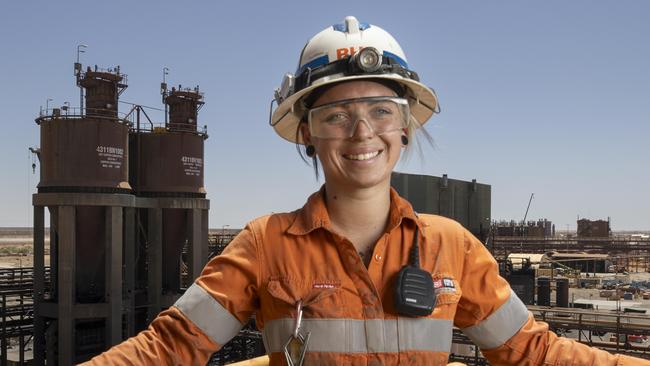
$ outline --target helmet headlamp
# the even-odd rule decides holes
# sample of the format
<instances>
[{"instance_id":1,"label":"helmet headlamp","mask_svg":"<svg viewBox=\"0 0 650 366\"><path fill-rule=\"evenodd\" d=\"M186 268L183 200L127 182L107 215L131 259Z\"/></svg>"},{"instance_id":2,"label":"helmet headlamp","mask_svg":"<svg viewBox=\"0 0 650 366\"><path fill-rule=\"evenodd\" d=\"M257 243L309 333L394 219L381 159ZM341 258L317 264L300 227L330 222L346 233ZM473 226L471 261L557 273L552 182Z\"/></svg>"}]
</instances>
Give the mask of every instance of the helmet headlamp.
<instances>
[{"instance_id":1,"label":"helmet headlamp","mask_svg":"<svg viewBox=\"0 0 650 366\"><path fill-rule=\"evenodd\" d=\"M417 73L408 69L390 57L382 56L375 48L367 47L349 59L341 59L325 65L314 68L307 68L299 72L295 77L293 81L293 94L312 85L316 80L330 78L343 78L347 76L368 75L381 75L394 74L410 80L419 81Z\"/></svg>"},{"instance_id":2,"label":"helmet headlamp","mask_svg":"<svg viewBox=\"0 0 650 366\"><path fill-rule=\"evenodd\" d=\"M355 62L357 67L365 72L369 73L377 71L382 65L382 56L376 48L372 47L366 47L352 57L350 61Z\"/></svg>"}]
</instances>

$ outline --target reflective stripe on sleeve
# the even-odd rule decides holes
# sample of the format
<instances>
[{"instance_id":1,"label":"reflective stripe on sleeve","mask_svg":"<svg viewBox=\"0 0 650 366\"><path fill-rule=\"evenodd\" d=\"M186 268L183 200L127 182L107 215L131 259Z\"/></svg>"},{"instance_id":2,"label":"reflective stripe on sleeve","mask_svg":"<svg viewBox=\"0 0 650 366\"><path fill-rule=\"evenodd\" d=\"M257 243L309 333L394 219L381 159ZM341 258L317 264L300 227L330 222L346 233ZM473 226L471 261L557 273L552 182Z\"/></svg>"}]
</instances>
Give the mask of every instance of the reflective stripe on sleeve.
<instances>
[{"instance_id":1,"label":"reflective stripe on sleeve","mask_svg":"<svg viewBox=\"0 0 650 366\"><path fill-rule=\"evenodd\" d=\"M200 286L194 282L176 302L174 305L206 335L221 346L225 344L238 333L242 326L238 319L234 316Z\"/></svg>"},{"instance_id":2,"label":"reflective stripe on sleeve","mask_svg":"<svg viewBox=\"0 0 650 366\"><path fill-rule=\"evenodd\" d=\"M529 316L528 310L515 293L511 290L510 298L493 313L481 322L473 326L461 329L464 334L468 337L479 347L483 349L492 349L502 345L518 332L527 321Z\"/></svg>"},{"instance_id":3,"label":"reflective stripe on sleeve","mask_svg":"<svg viewBox=\"0 0 650 366\"><path fill-rule=\"evenodd\" d=\"M302 318L301 333L305 335L311 331L308 352L362 353L375 352L421 351L444 352L449 352L451 348L453 321L444 319L415 318L381 319L358 320L354 319L308 319ZM284 345L293 331L294 319L283 318L267 322L263 331L263 335L268 352L281 352Z\"/></svg>"}]
</instances>

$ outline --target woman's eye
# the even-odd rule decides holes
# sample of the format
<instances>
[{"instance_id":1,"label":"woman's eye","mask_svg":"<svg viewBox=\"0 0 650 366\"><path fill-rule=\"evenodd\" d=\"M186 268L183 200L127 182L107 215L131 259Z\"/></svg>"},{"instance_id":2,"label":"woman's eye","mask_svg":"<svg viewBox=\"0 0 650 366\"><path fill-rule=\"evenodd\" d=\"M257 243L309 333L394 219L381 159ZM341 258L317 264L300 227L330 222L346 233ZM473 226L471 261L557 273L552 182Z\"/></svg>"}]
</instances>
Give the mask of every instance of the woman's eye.
<instances>
[{"instance_id":1,"label":"woman's eye","mask_svg":"<svg viewBox=\"0 0 650 366\"><path fill-rule=\"evenodd\" d=\"M329 123L339 123L344 122L348 119L347 114L338 112L340 113L333 113L327 116L324 120L324 122Z\"/></svg>"},{"instance_id":2,"label":"woman's eye","mask_svg":"<svg viewBox=\"0 0 650 366\"><path fill-rule=\"evenodd\" d=\"M372 112L374 116L379 117L386 117L391 115L394 113L392 109L388 107L382 106L378 106L374 108L373 108Z\"/></svg>"}]
</instances>

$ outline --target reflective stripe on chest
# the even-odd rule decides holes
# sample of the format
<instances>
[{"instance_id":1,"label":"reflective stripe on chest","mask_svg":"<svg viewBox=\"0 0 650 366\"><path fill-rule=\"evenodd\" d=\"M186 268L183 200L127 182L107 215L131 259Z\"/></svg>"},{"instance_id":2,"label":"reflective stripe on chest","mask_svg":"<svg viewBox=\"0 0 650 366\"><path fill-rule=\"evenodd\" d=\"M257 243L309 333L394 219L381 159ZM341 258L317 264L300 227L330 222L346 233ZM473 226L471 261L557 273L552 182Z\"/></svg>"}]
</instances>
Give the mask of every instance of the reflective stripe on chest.
<instances>
[{"instance_id":1,"label":"reflective stripe on chest","mask_svg":"<svg viewBox=\"0 0 650 366\"><path fill-rule=\"evenodd\" d=\"M449 352L451 347L453 321L445 319L417 318L400 318L394 319L371 319L367 320L347 319L303 319L301 328L306 332L311 332L311 338L307 352L364 353L415 351ZM283 342L292 332L295 320L288 317L267 322L263 332L267 352L282 352Z\"/></svg>"}]
</instances>

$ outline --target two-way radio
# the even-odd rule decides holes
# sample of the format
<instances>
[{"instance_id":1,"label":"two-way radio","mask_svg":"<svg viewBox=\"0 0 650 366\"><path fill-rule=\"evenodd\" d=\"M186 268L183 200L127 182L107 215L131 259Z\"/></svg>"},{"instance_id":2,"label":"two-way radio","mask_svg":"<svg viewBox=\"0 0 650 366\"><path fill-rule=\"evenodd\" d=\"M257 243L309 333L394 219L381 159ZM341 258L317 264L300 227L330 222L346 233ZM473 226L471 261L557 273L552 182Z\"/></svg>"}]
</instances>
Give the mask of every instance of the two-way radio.
<instances>
[{"instance_id":1,"label":"two-way radio","mask_svg":"<svg viewBox=\"0 0 650 366\"><path fill-rule=\"evenodd\" d=\"M410 255L410 263L402 268L397 276L395 292L395 306L398 314L414 317L423 316L427 316L432 313L436 303L436 299L431 272L430 273L420 268L418 237L418 228L416 227Z\"/></svg>"}]
</instances>

